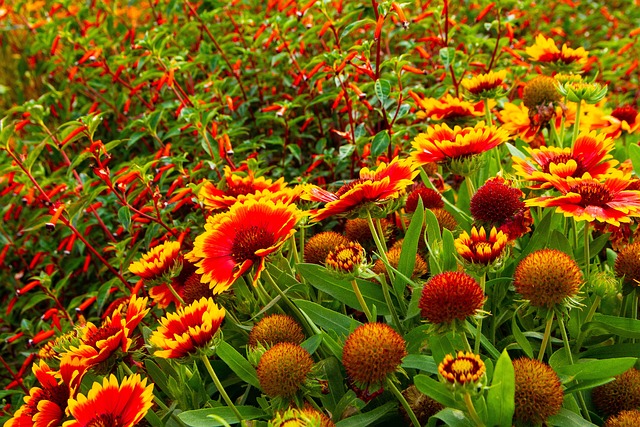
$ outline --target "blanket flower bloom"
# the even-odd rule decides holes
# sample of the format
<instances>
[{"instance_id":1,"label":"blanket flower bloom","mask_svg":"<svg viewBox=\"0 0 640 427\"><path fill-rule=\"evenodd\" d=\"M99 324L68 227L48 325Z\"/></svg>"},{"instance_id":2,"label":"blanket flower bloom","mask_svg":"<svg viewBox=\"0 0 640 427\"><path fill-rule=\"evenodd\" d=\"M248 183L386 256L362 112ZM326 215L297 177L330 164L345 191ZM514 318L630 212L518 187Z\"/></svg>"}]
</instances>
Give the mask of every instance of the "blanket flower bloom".
<instances>
[{"instance_id":1,"label":"blanket flower bloom","mask_svg":"<svg viewBox=\"0 0 640 427\"><path fill-rule=\"evenodd\" d=\"M525 49L526 54L530 56L533 61L561 66L565 66L577 65L581 66L587 62L588 57L588 53L584 48L580 47L576 49L569 48L565 43L561 49L557 47L552 38L547 38L540 33L536 38L534 45L530 46Z\"/></svg>"},{"instance_id":2,"label":"blanket flower bloom","mask_svg":"<svg viewBox=\"0 0 640 427\"><path fill-rule=\"evenodd\" d=\"M640 191L626 189L632 182L629 175L625 175L619 171L614 171L599 178L593 178L588 172L578 178L569 177L565 179L553 176L548 179L551 185L561 192L561 195L543 196L528 200L524 203L528 206L556 207L556 211L562 213L567 217L574 217L576 221L603 222L618 226L622 223L629 223L632 216L640 216Z\"/></svg>"},{"instance_id":3,"label":"blanket flower bloom","mask_svg":"<svg viewBox=\"0 0 640 427\"><path fill-rule=\"evenodd\" d=\"M540 183L532 188L547 188L552 187L548 180L552 175L560 178L575 177L580 177L585 173L589 173L594 179L605 174L618 163L610 153L614 147L614 141L603 134L598 135L594 132L581 133L575 141L573 148L543 147L536 149L524 148L529 152L530 158L524 159L513 156L514 170L526 180Z\"/></svg>"},{"instance_id":4,"label":"blanket flower bloom","mask_svg":"<svg viewBox=\"0 0 640 427\"><path fill-rule=\"evenodd\" d=\"M246 176L233 172L227 165L224 170L224 189L220 189L208 181L204 182L201 189L198 194L198 199L203 203L205 207L212 210L227 209L239 200L248 195L263 191L267 191L275 193L285 188L284 178L281 178L274 182L263 177L255 177L253 172L249 170Z\"/></svg>"},{"instance_id":5,"label":"blanket flower bloom","mask_svg":"<svg viewBox=\"0 0 640 427\"><path fill-rule=\"evenodd\" d=\"M75 398L69 399L69 411L74 420L65 422L63 427L100 426L112 426L131 427L140 422L152 405L153 397L153 384L146 386L147 378L141 380L140 375L135 374L124 378L120 385L114 375L104 378L102 384L95 382L87 395L80 394Z\"/></svg>"},{"instance_id":6,"label":"blanket flower bloom","mask_svg":"<svg viewBox=\"0 0 640 427\"><path fill-rule=\"evenodd\" d=\"M351 217L357 217L373 207L380 207L387 202L397 199L406 188L413 183L413 179L418 175L417 165L409 159L400 160L396 158L388 164L381 163L376 170L370 170L366 168L361 169L359 178L345 184L334 193L327 191L315 186L309 186L303 198L313 201L325 202L324 207L311 211L313 221L319 221L336 215Z\"/></svg>"},{"instance_id":7,"label":"blanket flower bloom","mask_svg":"<svg viewBox=\"0 0 640 427\"><path fill-rule=\"evenodd\" d=\"M437 125L428 128L426 133L419 134L412 143L414 150L411 155L415 162L421 165L431 162L444 162L449 163L483 153L501 144L510 138L505 130L492 126L486 126L482 120L474 127L468 127L462 128L456 125L453 130L446 124Z\"/></svg>"},{"instance_id":8,"label":"blanket flower bloom","mask_svg":"<svg viewBox=\"0 0 640 427\"><path fill-rule=\"evenodd\" d=\"M149 339L150 343L159 349L155 351L154 356L165 358L182 358L195 353L199 350L207 348L217 333L225 316L225 310L214 303L212 298L203 298L181 308L176 313L169 313L160 320L160 325L157 330L152 333Z\"/></svg>"},{"instance_id":9,"label":"blanket flower bloom","mask_svg":"<svg viewBox=\"0 0 640 427\"><path fill-rule=\"evenodd\" d=\"M417 118L428 118L439 121L446 120L456 120L484 116L484 105L482 101L474 104L451 95L447 94L439 99L431 98L423 99L419 99L418 104L423 110L417 113Z\"/></svg>"},{"instance_id":10,"label":"blanket flower bloom","mask_svg":"<svg viewBox=\"0 0 640 427\"><path fill-rule=\"evenodd\" d=\"M466 78L461 81L462 86L469 92L470 97L475 100L482 99L496 98L504 94L503 88L506 77L506 68L497 72L491 71L489 73L476 75L471 78L467 79Z\"/></svg>"},{"instance_id":11,"label":"blanket flower bloom","mask_svg":"<svg viewBox=\"0 0 640 427\"><path fill-rule=\"evenodd\" d=\"M479 230L474 226L471 230L471 236L465 230L461 234L454 242L458 254L468 263L487 266L492 264L500 259L509 240L507 235L501 231L497 231L495 227L492 227L488 236L484 227L480 227Z\"/></svg>"},{"instance_id":12,"label":"blanket flower bloom","mask_svg":"<svg viewBox=\"0 0 640 427\"><path fill-rule=\"evenodd\" d=\"M177 263L181 261L180 250L180 242L166 242L156 246L143 255L141 259L132 263L129 267L129 271L146 280L158 278L171 269Z\"/></svg>"},{"instance_id":13,"label":"blanket flower bloom","mask_svg":"<svg viewBox=\"0 0 640 427\"><path fill-rule=\"evenodd\" d=\"M186 255L187 260L198 266L197 274L202 274L201 281L209 284L215 294L220 294L229 288L235 281L252 267L256 266L253 282L257 281L265 266L265 258L279 249L289 237L295 233L295 225L304 214L294 205L263 199L259 200L249 199L244 202L235 204L227 211L208 218L205 227L205 232L196 238L193 250Z\"/></svg>"}]
</instances>

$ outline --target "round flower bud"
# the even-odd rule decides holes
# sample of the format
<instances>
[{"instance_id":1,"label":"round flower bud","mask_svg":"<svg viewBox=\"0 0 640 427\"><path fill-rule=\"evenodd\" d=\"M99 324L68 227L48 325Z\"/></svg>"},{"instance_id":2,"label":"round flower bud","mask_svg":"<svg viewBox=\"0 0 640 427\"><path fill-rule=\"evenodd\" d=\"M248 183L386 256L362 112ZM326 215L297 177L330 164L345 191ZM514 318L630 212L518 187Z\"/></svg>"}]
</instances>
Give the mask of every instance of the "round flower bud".
<instances>
[{"instance_id":1,"label":"round flower bud","mask_svg":"<svg viewBox=\"0 0 640 427\"><path fill-rule=\"evenodd\" d=\"M266 347L274 345L283 342L287 342L295 344L301 344L305 338L302 328L291 316L284 314L272 314L265 317L255 324L249 335L249 347L252 348L260 344Z\"/></svg>"},{"instance_id":2,"label":"round flower bud","mask_svg":"<svg viewBox=\"0 0 640 427\"><path fill-rule=\"evenodd\" d=\"M299 345L287 342L282 342L273 346L263 354L257 368L257 374L261 388L270 397L280 397L289 398L293 397L303 384L311 371L314 363L309 353Z\"/></svg>"},{"instance_id":3,"label":"round flower bud","mask_svg":"<svg viewBox=\"0 0 640 427\"><path fill-rule=\"evenodd\" d=\"M304 258L305 262L316 264L323 264L329 252L330 252L342 244L348 243L349 239L338 233L331 231L319 233L310 238L306 244L304 250Z\"/></svg>"},{"instance_id":4,"label":"round flower bud","mask_svg":"<svg viewBox=\"0 0 640 427\"><path fill-rule=\"evenodd\" d=\"M632 367L631 369L615 377L615 380L601 386L597 387L592 390L592 399L595 405L601 413L607 416L615 415L625 410L631 410L640 408L640 371Z\"/></svg>"},{"instance_id":5,"label":"round flower bud","mask_svg":"<svg viewBox=\"0 0 640 427\"><path fill-rule=\"evenodd\" d=\"M561 409L564 395L561 383L556 373L549 365L534 359L522 358L513 361L515 377L515 404L514 421L515 425L542 424L550 417L557 414Z\"/></svg>"}]
</instances>

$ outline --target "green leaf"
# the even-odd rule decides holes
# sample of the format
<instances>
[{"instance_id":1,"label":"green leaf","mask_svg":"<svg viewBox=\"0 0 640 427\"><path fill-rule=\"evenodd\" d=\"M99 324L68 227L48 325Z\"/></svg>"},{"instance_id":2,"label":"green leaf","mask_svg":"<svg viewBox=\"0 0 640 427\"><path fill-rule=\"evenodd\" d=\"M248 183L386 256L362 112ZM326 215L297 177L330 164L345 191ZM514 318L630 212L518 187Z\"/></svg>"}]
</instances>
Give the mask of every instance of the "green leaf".
<instances>
[{"instance_id":1,"label":"green leaf","mask_svg":"<svg viewBox=\"0 0 640 427\"><path fill-rule=\"evenodd\" d=\"M619 358L600 360L591 360L569 365L558 366L555 371L560 375L568 376L575 380L593 380L616 376L623 373L635 365L637 358Z\"/></svg>"},{"instance_id":2,"label":"green leaf","mask_svg":"<svg viewBox=\"0 0 640 427\"><path fill-rule=\"evenodd\" d=\"M338 402L345 395L345 388L342 379L341 368L341 364L336 357L330 357L321 361L316 365L322 377L327 379L329 393L323 394L320 398L325 408L333 414Z\"/></svg>"},{"instance_id":3,"label":"green leaf","mask_svg":"<svg viewBox=\"0 0 640 427\"><path fill-rule=\"evenodd\" d=\"M626 338L640 338L640 320L597 314L594 317L594 321L586 323L582 326L582 330L586 333L590 333L594 330L603 330L609 333Z\"/></svg>"},{"instance_id":4,"label":"green leaf","mask_svg":"<svg viewBox=\"0 0 640 427\"><path fill-rule=\"evenodd\" d=\"M126 206L122 206L118 211L118 219L123 228L127 230L129 229L131 222L131 213L130 209Z\"/></svg>"},{"instance_id":5,"label":"green leaf","mask_svg":"<svg viewBox=\"0 0 640 427\"><path fill-rule=\"evenodd\" d=\"M422 237L422 228L424 220L424 210L421 198L418 198L418 205L411 219L409 226L406 231L404 240L402 246L398 269L403 275L410 278L414 270L417 250L420 238ZM393 285L396 295L404 295L404 289L406 285L406 281L398 274Z\"/></svg>"},{"instance_id":6,"label":"green leaf","mask_svg":"<svg viewBox=\"0 0 640 427\"><path fill-rule=\"evenodd\" d=\"M378 79L375 83L374 88L376 95L383 104L389 96L391 89L391 84L386 80L382 79Z\"/></svg>"},{"instance_id":7,"label":"green leaf","mask_svg":"<svg viewBox=\"0 0 640 427\"><path fill-rule=\"evenodd\" d=\"M318 334L312 336L306 340L300 345L311 354L313 354L322 342L322 335Z\"/></svg>"},{"instance_id":8,"label":"green leaf","mask_svg":"<svg viewBox=\"0 0 640 427\"><path fill-rule=\"evenodd\" d=\"M512 333L517 343L529 358L533 358L533 350L530 343L520 329L517 323L517 313L512 316Z\"/></svg>"},{"instance_id":9,"label":"green leaf","mask_svg":"<svg viewBox=\"0 0 640 427\"><path fill-rule=\"evenodd\" d=\"M167 375L153 360L149 359L145 359L144 363L147 372L154 384L161 390L165 393L169 394L169 389L167 386Z\"/></svg>"},{"instance_id":10,"label":"green leaf","mask_svg":"<svg viewBox=\"0 0 640 427\"><path fill-rule=\"evenodd\" d=\"M628 147L628 152L636 175L640 175L640 145L636 144L629 144Z\"/></svg>"},{"instance_id":11,"label":"green leaf","mask_svg":"<svg viewBox=\"0 0 640 427\"><path fill-rule=\"evenodd\" d=\"M440 382L435 380L428 376L423 374L419 374L414 377L414 384L419 391L437 401L446 407L459 408L460 404L453 398L453 394L447 387L447 386Z\"/></svg>"},{"instance_id":12,"label":"green leaf","mask_svg":"<svg viewBox=\"0 0 640 427\"><path fill-rule=\"evenodd\" d=\"M517 148L508 142L503 145L505 145L512 156L515 157L522 159L527 159L528 157L527 155Z\"/></svg>"},{"instance_id":13,"label":"green leaf","mask_svg":"<svg viewBox=\"0 0 640 427\"><path fill-rule=\"evenodd\" d=\"M356 310L362 310L350 281L341 279L337 277L322 266L314 264L298 264L298 271L312 286L330 295L341 302ZM385 302L381 286L361 279L355 279L366 303L369 307L376 306L379 315L387 315L391 313Z\"/></svg>"},{"instance_id":14,"label":"green leaf","mask_svg":"<svg viewBox=\"0 0 640 427\"><path fill-rule=\"evenodd\" d=\"M550 417L546 421L547 426L567 427L565 426L580 427L596 427L596 425L586 420L581 416L567 409L561 408L559 413L555 415Z\"/></svg>"},{"instance_id":15,"label":"green leaf","mask_svg":"<svg viewBox=\"0 0 640 427\"><path fill-rule=\"evenodd\" d=\"M428 355L416 354L409 354L403 359L402 363L402 367L406 369L416 369L427 372L431 374L438 374L438 366L433 357Z\"/></svg>"},{"instance_id":16,"label":"green leaf","mask_svg":"<svg viewBox=\"0 0 640 427\"><path fill-rule=\"evenodd\" d=\"M592 358L601 359L627 357L637 357L640 353L640 343L623 343L621 344L611 345L600 347L591 348L581 353L579 358Z\"/></svg>"},{"instance_id":17,"label":"green leaf","mask_svg":"<svg viewBox=\"0 0 640 427\"><path fill-rule=\"evenodd\" d=\"M224 424L213 417L219 417L229 424L236 424L240 422L231 408L222 405L222 407L210 408L186 411L177 415L188 427L214 427L223 426ZM259 418L265 416L265 412L258 408L253 406L236 406L236 408L244 420L250 420Z\"/></svg>"},{"instance_id":18,"label":"green leaf","mask_svg":"<svg viewBox=\"0 0 640 427\"><path fill-rule=\"evenodd\" d=\"M442 62L444 67L447 68L450 66L455 58L455 49L450 47L444 47L446 48L441 48L439 51L439 56Z\"/></svg>"},{"instance_id":19,"label":"green leaf","mask_svg":"<svg viewBox=\"0 0 640 427\"><path fill-rule=\"evenodd\" d=\"M220 341L216 349L216 355L229 366L230 369L244 381L259 389L260 385L255 369L235 348L224 341Z\"/></svg>"},{"instance_id":20,"label":"green leaf","mask_svg":"<svg viewBox=\"0 0 640 427\"><path fill-rule=\"evenodd\" d=\"M385 152L389 145L390 139L388 131L384 130L375 135L372 141L371 146L371 156L375 158L381 154Z\"/></svg>"},{"instance_id":21,"label":"green leaf","mask_svg":"<svg viewBox=\"0 0 640 427\"><path fill-rule=\"evenodd\" d=\"M473 427L474 423L468 419L463 411L456 409L450 408L446 408L435 415L431 417L429 422L428 427L437 426L437 420L443 421L447 426L464 427Z\"/></svg>"},{"instance_id":22,"label":"green leaf","mask_svg":"<svg viewBox=\"0 0 640 427\"><path fill-rule=\"evenodd\" d=\"M509 426L511 423L515 407L514 403L515 389L515 378L514 369L510 357L505 349L498 359L495 368L492 380L491 386L488 391L487 398L487 407L489 419L488 425Z\"/></svg>"},{"instance_id":23,"label":"green leaf","mask_svg":"<svg viewBox=\"0 0 640 427\"><path fill-rule=\"evenodd\" d=\"M362 324L361 323L349 317L331 310L311 301L297 299L292 301L309 317L313 323L327 331L333 331L338 337L343 336L347 336L357 327Z\"/></svg>"},{"instance_id":24,"label":"green leaf","mask_svg":"<svg viewBox=\"0 0 640 427\"><path fill-rule=\"evenodd\" d=\"M359 427L372 425L388 413L395 413L397 410L397 404L394 402L387 402L387 403L371 411L349 417L336 423L336 427Z\"/></svg>"}]
</instances>

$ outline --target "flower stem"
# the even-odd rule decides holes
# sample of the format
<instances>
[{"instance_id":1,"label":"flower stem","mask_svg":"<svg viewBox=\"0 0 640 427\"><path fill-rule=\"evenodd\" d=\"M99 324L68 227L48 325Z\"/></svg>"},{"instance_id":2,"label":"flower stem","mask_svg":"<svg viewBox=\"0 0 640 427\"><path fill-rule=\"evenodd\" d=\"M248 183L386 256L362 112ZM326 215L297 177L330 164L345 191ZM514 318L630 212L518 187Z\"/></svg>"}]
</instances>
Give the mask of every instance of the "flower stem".
<instances>
[{"instance_id":1,"label":"flower stem","mask_svg":"<svg viewBox=\"0 0 640 427\"><path fill-rule=\"evenodd\" d=\"M481 341L482 333L483 318L481 316L478 320L475 340L474 343L474 353L479 355L480 351L480 345ZM483 271L479 284L484 293L485 288L486 278L486 273ZM482 307L484 309L484 302Z\"/></svg>"},{"instance_id":2,"label":"flower stem","mask_svg":"<svg viewBox=\"0 0 640 427\"><path fill-rule=\"evenodd\" d=\"M390 265L387 257L385 247L382 243L378 234L370 213L367 209L367 221L373 238L380 257L382 259L391 280L393 282L395 276L392 270L388 266Z\"/></svg>"},{"instance_id":3,"label":"flower stem","mask_svg":"<svg viewBox=\"0 0 640 427\"><path fill-rule=\"evenodd\" d=\"M582 101L580 100L581 101L577 102L576 111L575 121L574 123L572 139L571 144L572 148L578 136L579 132L580 117L581 111L581 105Z\"/></svg>"},{"instance_id":4,"label":"flower stem","mask_svg":"<svg viewBox=\"0 0 640 427\"><path fill-rule=\"evenodd\" d=\"M476 411L470 396L469 392L464 393L464 401L469 415L472 420L477 427L485 427L484 423L480 418Z\"/></svg>"},{"instance_id":5,"label":"flower stem","mask_svg":"<svg viewBox=\"0 0 640 427\"><path fill-rule=\"evenodd\" d=\"M265 277L269 283L276 291L281 298L296 316L302 324L306 331L309 336L313 336L315 333L309 324L306 317L303 314L298 308L290 299L279 287L267 269L263 271L264 278Z\"/></svg>"},{"instance_id":6,"label":"flower stem","mask_svg":"<svg viewBox=\"0 0 640 427\"><path fill-rule=\"evenodd\" d=\"M553 310L550 310L548 314L543 338L538 356L538 360L542 362L547 345L549 341L555 313Z\"/></svg>"},{"instance_id":7,"label":"flower stem","mask_svg":"<svg viewBox=\"0 0 640 427\"><path fill-rule=\"evenodd\" d=\"M475 193L474 183L472 182L470 174L465 177L465 183L467 187L467 190L468 194L470 200Z\"/></svg>"},{"instance_id":8,"label":"flower stem","mask_svg":"<svg viewBox=\"0 0 640 427\"><path fill-rule=\"evenodd\" d=\"M363 297L358 285L356 279L352 279L351 282L354 292L359 303L369 322L373 322L376 320L373 317L366 304Z\"/></svg>"},{"instance_id":9,"label":"flower stem","mask_svg":"<svg viewBox=\"0 0 640 427\"><path fill-rule=\"evenodd\" d=\"M397 330L402 334L404 333L402 326L397 313L391 299L389 291L389 286L387 283L386 278L384 274L379 274L378 277L381 283L383 294L386 302L388 306L391 313L392 318Z\"/></svg>"},{"instance_id":10,"label":"flower stem","mask_svg":"<svg viewBox=\"0 0 640 427\"><path fill-rule=\"evenodd\" d=\"M464 331L463 329L462 338L465 345L465 349L469 352L472 352L472 349L469 342L466 334L467 334L466 327Z\"/></svg>"},{"instance_id":11,"label":"flower stem","mask_svg":"<svg viewBox=\"0 0 640 427\"><path fill-rule=\"evenodd\" d=\"M584 227L584 266L585 282L589 282L590 270L590 256L589 229L589 222L585 222Z\"/></svg>"},{"instance_id":12,"label":"flower stem","mask_svg":"<svg viewBox=\"0 0 640 427\"><path fill-rule=\"evenodd\" d=\"M208 358L204 353L201 357L205 366L217 389L225 402L227 406L231 408L240 423L244 420L241 415L229 397L221 383L212 367L210 362Z\"/></svg>"},{"instance_id":13,"label":"flower stem","mask_svg":"<svg viewBox=\"0 0 640 427\"><path fill-rule=\"evenodd\" d=\"M596 295L595 299L592 304L582 324L585 324L591 321L596 311L600 304L602 298L600 296ZM585 336L585 332L581 329L576 340L575 349L576 352L579 352L582 346Z\"/></svg>"},{"instance_id":14,"label":"flower stem","mask_svg":"<svg viewBox=\"0 0 640 427\"><path fill-rule=\"evenodd\" d=\"M381 243L386 253L388 249L386 244L386 240L384 237L384 231L383 231L380 218L376 218L375 220L376 230Z\"/></svg>"},{"instance_id":15,"label":"flower stem","mask_svg":"<svg viewBox=\"0 0 640 427\"><path fill-rule=\"evenodd\" d=\"M421 425L416 416L413 410L405 398L399 390L396 385L391 378L387 378L387 385L389 389L399 401L407 413L414 427L420 427Z\"/></svg>"},{"instance_id":16,"label":"flower stem","mask_svg":"<svg viewBox=\"0 0 640 427\"><path fill-rule=\"evenodd\" d=\"M185 302L184 301L177 292L173 286L172 283L168 283L166 284L170 292L173 296L180 304L181 306L185 306Z\"/></svg>"}]
</instances>

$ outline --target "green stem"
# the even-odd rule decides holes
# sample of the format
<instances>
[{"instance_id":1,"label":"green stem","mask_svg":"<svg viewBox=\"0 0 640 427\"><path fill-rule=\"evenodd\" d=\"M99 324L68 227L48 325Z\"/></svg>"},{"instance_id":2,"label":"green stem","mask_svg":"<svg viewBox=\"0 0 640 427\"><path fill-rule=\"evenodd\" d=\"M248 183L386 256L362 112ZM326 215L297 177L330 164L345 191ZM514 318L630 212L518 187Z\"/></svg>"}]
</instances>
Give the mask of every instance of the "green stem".
<instances>
[{"instance_id":1,"label":"green stem","mask_svg":"<svg viewBox=\"0 0 640 427\"><path fill-rule=\"evenodd\" d=\"M372 218L370 213L367 209L367 221L373 238L380 257L385 265L388 275L393 283L395 276L392 270L388 267L390 264L387 257L385 247L382 243L378 234Z\"/></svg>"},{"instance_id":2,"label":"green stem","mask_svg":"<svg viewBox=\"0 0 640 427\"><path fill-rule=\"evenodd\" d=\"M466 183L468 194L470 200L475 193L475 190L474 185L471 179L471 176L469 175L468 174L465 178L465 185Z\"/></svg>"},{"instance_id":3,"label":"green stem","mask_svg":"<svg viewBox=\"0 0 640 427\"><path fill-rule=\"evenodd\" d=\"M244 420L241 415L229 397L221 383L212 367L210 362L208 358L204 353L201 358L204 364L218 391L229 408L231 408L240 423Z\"/></svg>"},{"instance_id":4,"label":"green stem","mask_svg":"<svg viewBox=\"0 0 640 427\"><path fill-rule=\"evenodd\" d=\"M376 218L375 220L376 230L378 234L378 236L385 251L385 254L388 250L386 243L386 240L384 236L384 231L383 231L380 218Z\"/></svg>"},{"instance_id":5,"label":"green stem","mask_svg":"<svg viewBox=\"0 0 640 427\"><path fill-rule=\"evenodd\" d=\"M576 114L575 121L574 123L572 139L571 143L571 147L573 147L576 140L578 136L579 132L580 117L581 111L581 101L579 101L578 103L577 101Z\"/></svg>"},{"instance_id":6,"label":"green stem","mask_svg":"<svg viewBox=\"0 0 640 427\"><path fill-rule=\"evenodd\" d=\"M481 341L482 333L483 318L481 316L478 320L475 340L474 345L474 354L480 354L480 345ZM486 277L486 273L483 271L479 284L484 294L485 289ZM484 309L484 302L482 307Z\"/></svg>"},{"instance_id":7,"label":"green stem","mask_svg":"<svg viewBox=\"0 0 640 427\"><path fill-rule=\"evenodd\" d=\"M373 317L366 304L363 297L358 285L356 279L352 279L351 282L354 292L359 303L369 322L375 322L375 318L374 320Z\"/></svg>"},{"instance_id":8,"label":"green stem","mask_svg":"<svg viewBox=\"0 0 640 427\"><path fill-rule=\"evenodd\" d=\"M456 205L451 202L445 197L443 197L442 200L445 204L451 211L455 212L466 220L471 221L473 220L470 215L463 211L459 209ZM434 185L429 178L423 167L420 167L420 176L423 183L426 187L431 189L439 193L439 191Z\"/></svg>"},{"instance_id":9,"label":"green stem","mask_svg":"<svg viewBox=\"0 0 640 427\"><path fill-rule=\"evenodd\" d=\"M484 99L484 104L485 118L487 126L493 126L493 122L488 99ZM493 152L497 167L497 171L500 171L502 168L501 163L501 159L500 146L497 146Z\"/></svg>"},{"instance_id":10,"label":"green stem","mask_svg":"<svg viewBox=\"0 0 640 427\"><path fill-rule=\"evenodd\" d=\"M305 239L305 227L301 225L298 231L299 237L299 259L304 261L304 257Z\"/></svg>"},{"instance_id":11,"label":"green stem","mask_svg":"<svg viewBox=\"0 0 640 427\"><path fill-rule=\"evenodd\" d=\"M554 318L554 311L550 310L548 313L546 322L545 331L538 356L538 360L542 362L547 345L549 341Z\"/></svg>"},{"instance_id":12,"label":"green stem","mask_svg":"<svg viewBox=\"0 0 640 427\"><path fill-rule=\"evenodd\" d=\"M465 327L462 334L462 338L465 345L465 347L466 351L471 352L472 352L472 349L469 342L466 333L467 335L467 328Z\"/></svg>"},{"instance_id":13,"label":"green stem","mask_svg":"<svg viewBox=\"0 0 640 427\"><path fill-rule=\"evenodd\" d=\"M566 118L564 112L562 115L561 122L559 140L559 148L563 148L564 143L565 131L565 124ZM565 106L567 102L567 97L564 97L563 102Z\"/></svg>"},{"instance_id":14,"label":"green stem","mask_svg":"<svg viewBox=\"0 0 640 427\"><path fill-rule=\"evenodd\" d=\"M591 321L600 303L602 298L599 296L597 294L582 324L585 324ZM576 340L575 351L577 354L580 350L583 342L586 335L584 331L581 329Z\"/></svg>"},{"instance_id":15,"label":"green stem","mask_svg":"<svg viewBox=\"0 0 640 427\"><path fill-rule=\"evenodd\" d=\"M399 401L405 410L409 417L414 427L422 427L416 416L413 410L405 398L399 390L396 385L391 378L387 378L387 385L389 389Z\"/></svg>"},{"instance_id":16,"label":"green stem","mask_svg":"<svg viewBox=\"0 0 640 427\"><path fill-rule=\"evenodd\" d=\"M484 423L480 418L476 411L470 396L469 392L465 392L464 397L465 406L466 406L469 415L472 420L477 427L485 427Z\"/></svg>"},{"instance_id":17,"label":"green stem","mask_svg":"<svg viewBox=\"0 0 640 427\"><path fill-rule=\"evenodd\" d=\"M389 287L387 283L386 278L384 274L379 274L378 277L381 283L382 289L386 304L387 304L391 313L392 318L398 332L402 335L404 335L404 330L403 332L402 326L397 313L391 299L389 291Z\"/></svg>"},{"instance_id":18,"label":"green stem","mask_svg":"<svg viewBox=\"0 0 640 427\"><path fill-rule=\"evenodd\" d=\"M294 264L296 265L300 263L300 260L297 248L295 235L292 234L290 238L290 244L291 248L290 248L293 258Z\"/></svg>"},{"instance_id":19,"label":"green stem","mask_svg":"<svg viewBox=\"0 0 640 427\"><path fill-rule=\"evenodd\" d=\"M549 131L550 139L551 141L555 141L558 146L562 147L562 144L559 139L555 126L555 118L549 122Z\"/></svg>"},{"instance_id":20,"label":"green stem","mask_svg":"<svg viewBox=\"0 0 640 427\"><path fill-rule=\"evenodd\" d=\"M166 283L167 286L170 292L174 297L180 304L181 306L185 306L185 302L184 301L179 295L171 283Z\"/></svg>"},{"instance_id":21,"label":"green stem","mask_svg":"<svg viewBox=\"0 0 640 427\"><path fill-rule=\"evenodd\" d=\"M589 222L585 222L584 227L584 264L585 282L589 283L590 271L590 245L589 241L590 233Z\"/></svg>"},{"instance_id":22,"label":"green stem","mask_svg":"<svg viewBox=\"0 0 640 427\"><path fill-rule=\"evenodd\" d=\"M298 308L279 287L266 268L263 272L264 277L266 278L269 283L276 291L281 298L285 303L291 310L299 320L302 324L308 335L309 336L314 336L314 331L310 326L306 318Z\"/></svg>"}]
</instances>

